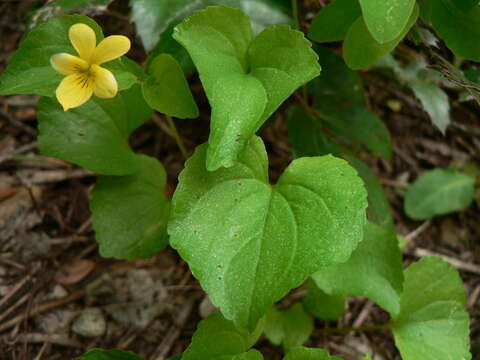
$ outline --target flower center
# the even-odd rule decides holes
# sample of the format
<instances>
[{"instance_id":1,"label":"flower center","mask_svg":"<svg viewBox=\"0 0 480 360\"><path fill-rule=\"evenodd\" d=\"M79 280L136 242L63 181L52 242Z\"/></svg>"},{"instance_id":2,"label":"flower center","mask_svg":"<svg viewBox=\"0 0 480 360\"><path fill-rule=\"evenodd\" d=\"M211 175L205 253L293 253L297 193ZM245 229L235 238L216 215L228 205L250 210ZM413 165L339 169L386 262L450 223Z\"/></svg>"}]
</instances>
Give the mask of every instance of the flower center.
<instances>
[{"instance_id":1,"label":"flower center","mask_svg":"<svg viewBox=\"0 0 480 360\"><path fill-rule=\"evenodd\" d=\"M95 75L91 69L90 65L87 69L83 70L84 69L79 69L76 80L77 84L82 88L87 88L93 86L93 85L95 81Z\"/></svg>"}]
</instances>

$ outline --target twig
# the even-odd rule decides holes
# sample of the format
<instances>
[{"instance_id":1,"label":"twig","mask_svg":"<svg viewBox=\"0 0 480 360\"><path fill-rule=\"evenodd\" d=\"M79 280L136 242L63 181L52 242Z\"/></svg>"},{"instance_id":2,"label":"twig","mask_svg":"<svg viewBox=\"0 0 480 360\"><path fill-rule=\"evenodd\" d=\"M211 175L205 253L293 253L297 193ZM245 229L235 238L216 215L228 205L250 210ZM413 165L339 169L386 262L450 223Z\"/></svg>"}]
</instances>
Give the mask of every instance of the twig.
<instances>
[{"instance_id":1,"label":"twig","mask_svg":"<svg viewBox=\"0 0 480 360\"><path fill-rule=\"evenodd\" d=\"M8 302L24 285L30 281L32 277L31 275L27 275L16 285L12 288L8 294L3 297L0 301L0 308ZM1 314L0 317L1 319Z\"/></svg>"},{"instance_id":2,"label":"twig","mask_svg":"<svg viewBox=\"0 0 480 360\"><path fill-rule=\"evenodd\" d=\"M25 333L17 335L17 340L30 343L48 343L70 347L83 347L83 344L76 340L69 338L64 335L60 334L54 334L32 333Z\"/></svg>"},{"instance_id":3,"label":"twig","mask_svg":"<svg viewBox=\"0 0 480 360\"><path fill-rule=\"evenodd\" d=\"M466 272L470 272L475 274L480 275L480 265L465 262L456 258L445 255L426 249L420 248L416 248L411 250L404 248L403 252L408 255L414 256L419 258L427 256L434 256L442 258L445 261L449 263L453 266L458 269Z\"/></svg>"},{"instance_id":4,"label":"twig","mask_svg":"<svg viewBox=\"0 0 480 360\"><path fill-rule=\"evenodd\" d=\"M18 172L17 174L21 179L23 183L28 184L35 184L54 183L72 179L82 178L89 177L94 177L98 175L93 172L83 169L75 169L73 170L52 170L29 172ZM30 172L31 177L27 176Z\"/></svg>"},{"instance_id":5,"label":"twig","mask_svg":"<svg viewBox=\"0 0 480 360\"><path fill-rule=\"evenodd\" d=\"M7 119L10 122L15 126L19 127L20 128L30 135L31 135L35 137L38 135L38 132L33 128L25 124L21 121L17 119L13 116L7 112L3 111L0 111L0 115Z\"/></svg>"},{"instance_id":6,"label":"twig","mask_svg":"<svg viewBox=\"0 0 480 360\"><path fill-rule=\"evenodd\" d=\"M30 294L26 293L28 294L23 295L17 302L1 314L0 315L0 323L5 319L19 307L23 304L28 301Z\"/></svg>"},{"instance_id":7,"label":"twig","mask_svg":"<svg viewBox=\"0 0 480 360\"><path fill-rule=\"evenodd\" d=\"M196 298L192 297L187 300L183 305L179 312L176 323L171 326L163 340L157 348L154 354L150 359L157 360L165 360L171 348L175 342L181 334L181 331L189 317L193 309Z\"/></svg>"},{"instance_id":8,"label":"twig","mask_svg":"<svg viewBox=\"0 0 480 360\"><path fill-rule=\"evenodd\" d=\"M372 309L374 304L372 301L367 301L363 307L360 313L354 322L353 325L354 328L359 328L363 323L368 316Z\"/></svg>"},{"instance_id":9,"label":"twig","mask_svg":"<svg viewBox=\"0 0 480 360\"><path fill-rule=\"evenodd\" d=\"M36 141L22 146L21 146L14 150L2 156L0 156L0 164L9 160L10 160L15 157L15 156L33 149L36 148L38 143Z\"/></svg>"},{"instance_id":10,"label":"twig","mask_svg":"<svg viewBox=\"0 0 480 360\"><path fill-rule=\"evenodd\" d=\"M52 301L44 303L34 308L31 312L27 312L19 315L12 319L0 325L0 333L20 323L24 320L28 319L39 314L46 312L74 301L82 297L86 294L82 291L78 292L74 293L69 296L65 298Z\"/></svg>"},{"instance_id":11,"label":"twig","mask_svg":"<svg viewBox=\"0 0 480 360\"><path fill-rule=\"evenodd\" d=\"M165 360L170 350L174 343L178 338L181 334L181 331L189 317L193 309L194 304L197 298L198 297L194 295L187 300L183 305L175 324L172 325L169 329L166 336L161 343L157 348L151 357L151 359L156 360ZM191 278L191 274L188 270L183 276L178 286L185 286Z\"/></svg>"},{"instance_id":12,"label":"twig","mask_svg":"<svg viewBox=\"0 0 480 360\"><path fill-rule=\"evenodd\" d=\"M77 231L77 234L81 234L85 232L89 229L92 224L93 220L93 216L90 216L79 228Z\"/></svg>"},{"instance_id":13,"label":"twig","mask_svg":"<svg viewBox=\"0 0 480 360\"><path fill-rule=\"evenodd\" d=\"M36 357L35 356L34 360L41 360L42 357L49 344L50 343L45 342L42 346Z\"/></svg>"},{"instance_id":14,"label":"twig","mask_svg":"<svg viewBox=\"0 0 480 360\"><path fill-rule=\"evenodd\" d=\"M418 227L404 237L404 238L407 244L408 243L412 240L418 236L422 233L430 226L431 222L430 220L427 220Z\"/></svg>"}]
</instances>

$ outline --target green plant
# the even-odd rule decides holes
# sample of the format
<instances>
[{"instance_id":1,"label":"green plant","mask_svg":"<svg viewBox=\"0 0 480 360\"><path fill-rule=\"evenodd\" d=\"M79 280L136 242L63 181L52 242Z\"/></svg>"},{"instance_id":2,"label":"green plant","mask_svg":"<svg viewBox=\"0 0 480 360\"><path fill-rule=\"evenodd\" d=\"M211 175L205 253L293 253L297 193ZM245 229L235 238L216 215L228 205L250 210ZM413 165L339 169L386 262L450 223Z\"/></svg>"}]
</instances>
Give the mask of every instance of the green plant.
<instances>
[{"instance_id":1,"label":"green plant","mask_svg":"<svg viewBox=\"0 0 480 360\"><path fill-rule=\"evenodd\" d=\"M38 25L29 32L0 80L0 94L41 94L38 109L40 152L95 171L100 175L90 200L94 227L102 256L124 259L153 256L170 244L185 260L220 312L201 321L188 349L175 359L263 359L262 353L252 348L263 333L274 343L284 346L286 359L339 359L322 350L301 347L312 331L312 315L328 319L341 317L346 296L367 296L389 313L392 321L363 330L387 329L393 332L398 349L405 360L469 359L468 322L463 285L455 269L438 258L424 258L404 271L389 206L378 179L357 155L364 150L388 160L393 155L388 130L378 116L367 107L361 77L352 70L368 66L393 50L419 18L434 27L456 55L479 61L480 55L476 46L480 10L476 4L450 0L424 1L336 0L317 14L308 36L320 42L344 40L343 60L323 46L312 47L302 32L282 23L292 23L273 2L257 0L251 6L268 6L281 25L256 19L254 24L242 10L217 4L243 7L240 1L201 1L192 8L184 0L169 8L154 0L131 1L134 20L146 49L151 50L145 69L124 56L104 66L114 75L119 93L109 99L94 97L61 107L54 94L62 78L50 65L50 58L59 53L75 53L68 35L73 26L90 27L99 41L104 37L95 21L83 15L60 15ZM166 173L158 159L134 153L127 140L133 131L149 119L154 109L165 115L187 160L171 202L166 198ZM289 135L297 158L285 170L276 184L269 183L267 154L262 139L254 135L285 100L303 85L303 92L288 110ZM196 68L212 109L209 141L197 147L192 157L184 150L172 118L195 118L200 114L183 72ZM289 292L307 282L308 297L284 312L272 307ZM79 359L139 359L137 355L119 350L95 349ZM461 206L433 211L433 216L463 207L467 201L462 197ZM84 4L71 0L68 9ZM407 214L411 210L407 194ZM152 18L141 15L151 11ZM423 213L415 218L429 217Z\"/></svg>"}]
</instances>

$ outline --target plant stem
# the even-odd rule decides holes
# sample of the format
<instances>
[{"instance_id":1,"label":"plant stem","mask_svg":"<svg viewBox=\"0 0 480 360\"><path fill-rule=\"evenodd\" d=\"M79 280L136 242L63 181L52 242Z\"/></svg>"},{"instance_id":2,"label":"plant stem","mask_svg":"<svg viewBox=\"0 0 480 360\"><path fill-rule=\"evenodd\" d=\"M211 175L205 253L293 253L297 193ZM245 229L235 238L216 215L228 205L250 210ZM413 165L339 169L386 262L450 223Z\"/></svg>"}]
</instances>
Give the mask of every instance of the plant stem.
<instances>
[{"instance_id":1,"label":"plant stem","mask_svg":"<svg viewBox=\"0 0 480 360\"><path fill-rule=\"evenodd\" d=\"M293 18L295 22L295 26L297 30L300 30L300 25L298 17L298 7L297 0L291 0L292 11L293 13Z\"/></svg>"},{"instance_id":2,"label":"plant stem","mask_svg":"<svg viewBox=\"0 0 480 360\"><path fill-rule=\"evenodd\" d=\"M188 158L188 154L181 140L178 132L174 122L171 116L165 114L166 119L176 141L177 145L179 148L184 158L186 159Z\"/></svg>"},{"instance_id":3,"label":"plant stem","mask_svg":"<svg viewBox=\"0 0 480 360\"><path fill-rule=\"evenodd\" d=\"M387 324L368 326L356 327L334 328L324 328L316 329L316 332L321 333L346 333L354 331L357 332L366 332L382 330L391 328L391 324L389 323L385 323Z\"/></svg>"}]
</instances>

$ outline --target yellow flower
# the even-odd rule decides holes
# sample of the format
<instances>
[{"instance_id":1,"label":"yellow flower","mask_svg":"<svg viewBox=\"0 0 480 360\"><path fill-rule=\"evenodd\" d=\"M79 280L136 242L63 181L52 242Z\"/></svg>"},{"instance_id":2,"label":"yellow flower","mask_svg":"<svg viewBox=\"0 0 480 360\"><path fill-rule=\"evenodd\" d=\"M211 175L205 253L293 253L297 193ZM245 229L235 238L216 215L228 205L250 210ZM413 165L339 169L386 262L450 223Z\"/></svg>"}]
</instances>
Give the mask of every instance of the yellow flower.
<instances>
[{"instance_id":1,"label":"yellow flower","mask_svg":"<svg viewBox=\"0 0 480 360\"><path fill-rule=\"evenodd\" d=\"M70 27L69 32L69 37L72 44L79 55L79 57L65 53L55 54L50 59L52 67L58 72L66 76L61 82L56 91L56 97L66 112L70 108L78 107L89 100L93 94L101 98L111 98L115 96L118 88L116 80L112 73L99 65L117 58L128 52L130 48L130 41L127 37L118 35L109 36L101 41L97 47L95 33L87 24L79 23Z\"/></svg>"}]
</instances>

